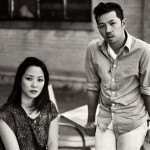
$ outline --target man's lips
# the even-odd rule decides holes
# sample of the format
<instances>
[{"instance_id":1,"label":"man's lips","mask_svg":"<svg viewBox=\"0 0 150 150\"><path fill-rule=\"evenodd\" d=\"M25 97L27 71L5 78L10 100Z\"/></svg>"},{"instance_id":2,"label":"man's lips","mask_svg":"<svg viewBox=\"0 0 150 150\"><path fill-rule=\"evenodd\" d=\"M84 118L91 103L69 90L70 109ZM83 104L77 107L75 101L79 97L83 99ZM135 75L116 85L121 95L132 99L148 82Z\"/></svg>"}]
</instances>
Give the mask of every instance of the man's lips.
<instances>
[{"instance_id":1,"label":"man's lips","mask_svg":"<svg viewBox=\"0 0 150 150\"><path fill-rule=\"evenodd\" d=\"M113 35L108 35L105 37L109 38L113 38L115 36Z\"/></svg>"}]
</instances>

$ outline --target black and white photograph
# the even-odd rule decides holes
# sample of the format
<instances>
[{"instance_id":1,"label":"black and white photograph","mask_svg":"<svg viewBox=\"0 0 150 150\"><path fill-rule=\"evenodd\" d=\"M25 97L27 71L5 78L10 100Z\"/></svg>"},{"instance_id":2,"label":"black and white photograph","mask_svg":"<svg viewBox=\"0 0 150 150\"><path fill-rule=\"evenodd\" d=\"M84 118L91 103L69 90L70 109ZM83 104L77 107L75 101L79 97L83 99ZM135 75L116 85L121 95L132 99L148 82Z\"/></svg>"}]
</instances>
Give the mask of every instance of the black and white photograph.
<instances>
[{"instance_id":1,"label":"black and white photograph","mask_svg":"<svg viewBox=\"0 0 150 150\"><path fill-rule=\"evenodd\" d=\"M150 4L149 0L49 0L0 0L0 150L104 150L150 150L150 14Z\"/></svg>"}]
</instances>

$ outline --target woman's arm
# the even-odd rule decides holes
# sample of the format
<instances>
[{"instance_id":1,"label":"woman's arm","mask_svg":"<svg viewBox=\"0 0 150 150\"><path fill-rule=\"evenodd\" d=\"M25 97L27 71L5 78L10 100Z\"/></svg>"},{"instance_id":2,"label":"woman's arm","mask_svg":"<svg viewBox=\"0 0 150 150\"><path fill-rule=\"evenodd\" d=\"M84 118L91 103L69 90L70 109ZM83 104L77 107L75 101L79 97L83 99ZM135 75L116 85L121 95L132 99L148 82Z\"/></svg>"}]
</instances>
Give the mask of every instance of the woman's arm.
<instances>
[{"instance_id":1,"label":"woman's arm","mask_svg":"<svg viewBox=\"0 0 150 150\"><path fill-rule=\"evenodd\" d=\"M4 145L6 150L20 150L18 142L15 135L8 125L2 120L0 120L0 136Z\"/></svg>"},{"instance_id":2,"label":"woman's arm","mask_svg":"<svg viewBox=\"0 0 150 150\"><path fill-rule=\"evenodd\" d=\"M48 139L48 150L58 150L58 117L56 117L51 123L49 128Z\"/></svg>"}]
</instances>

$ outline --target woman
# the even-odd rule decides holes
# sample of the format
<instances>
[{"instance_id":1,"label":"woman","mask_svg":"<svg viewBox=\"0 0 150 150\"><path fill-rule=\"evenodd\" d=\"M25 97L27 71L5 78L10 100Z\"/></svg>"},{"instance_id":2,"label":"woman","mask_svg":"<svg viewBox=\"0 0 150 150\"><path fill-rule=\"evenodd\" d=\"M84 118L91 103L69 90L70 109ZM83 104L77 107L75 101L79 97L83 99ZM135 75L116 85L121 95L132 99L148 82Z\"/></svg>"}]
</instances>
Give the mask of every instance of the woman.
<instances>
[{"instance_id":1,"label":"woman","mask_svg":"<svg viewBox=\"0 0 150 150\"><path fill-rule=\"evenodd\" d=\"M28 57L22 62L17 71L16 75L13 89L6 103L0 110L0 146L1 144L0 150L46 150L46 149L50 150L54 150L58 149L58 113L56 108L53 102L49 100L48 90L49 76L47 69L44 63L40 60L36 58L32 57Z\"/></svg>"}]
</instances>

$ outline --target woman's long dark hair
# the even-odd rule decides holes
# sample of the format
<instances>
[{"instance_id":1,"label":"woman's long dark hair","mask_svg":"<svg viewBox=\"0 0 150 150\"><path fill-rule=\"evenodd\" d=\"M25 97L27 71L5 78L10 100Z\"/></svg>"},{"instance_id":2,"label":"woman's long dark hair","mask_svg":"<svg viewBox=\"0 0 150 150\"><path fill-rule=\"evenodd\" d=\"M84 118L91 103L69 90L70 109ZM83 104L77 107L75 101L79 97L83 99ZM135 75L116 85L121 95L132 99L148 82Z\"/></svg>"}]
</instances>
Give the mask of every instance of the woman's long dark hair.
<instances>
[{"instance_id":1,"label":"woman's long dark hair","mask_svg":"<svg viewBox=\"0 0 150 150\"><path fill-rule=\"evenodd\" d=\"M27 57L20 65L16 73L14 84L11 94L10 94L6 103L4 106L13 105L18 106L16 105L21 105L21 91L22 93L21 85L21 81L24 74L28 67L29 68L31 66L36 66L41 68L44 74L45 81L44 86L41 92L38 97L35 98L32 108L32 110L36 110L35 109L38 111L42 110L47 104L49 100L48 88L49 80L49 74L47 69L45 63L38 59L39 58L31 57Z\"/></svg>"}]
</instances>

